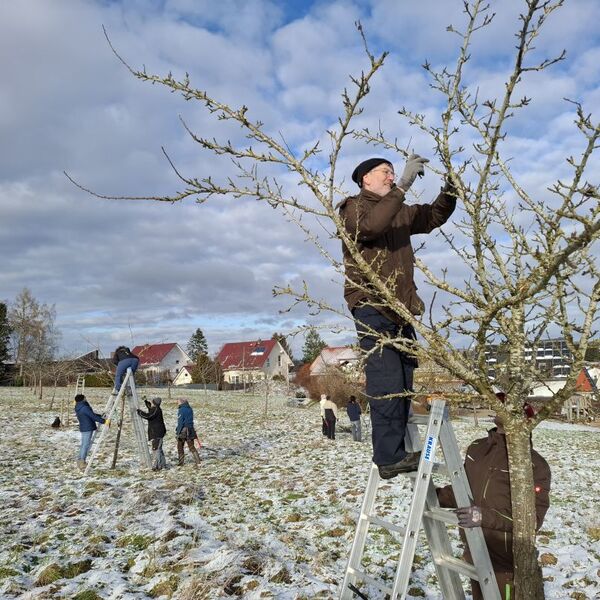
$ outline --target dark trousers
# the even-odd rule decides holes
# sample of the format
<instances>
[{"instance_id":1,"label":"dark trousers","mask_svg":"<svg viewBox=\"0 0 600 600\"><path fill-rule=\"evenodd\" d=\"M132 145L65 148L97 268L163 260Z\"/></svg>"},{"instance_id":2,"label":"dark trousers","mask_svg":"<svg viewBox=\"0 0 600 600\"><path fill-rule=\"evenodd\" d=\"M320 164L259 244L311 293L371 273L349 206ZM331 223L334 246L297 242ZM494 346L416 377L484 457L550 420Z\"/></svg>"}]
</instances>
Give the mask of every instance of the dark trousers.
<instances>
[{"instance_id":1,"label":"dark trousers","mask_svg":"<svg viewBox=\"0 0 600 600\"><path fill-rule=\"evenodd\" d=\"M395 396L412 390L415 359L389 346L384 346L382 350L375 351L367 358L365 367L366 383L366 393L369 399L372 427L373 461L376 465L389 465L401 460L406 456L404 440L411 399L409 395ZM369 329L382 334L387 334L392 337L397 337L401 332L401 327L370 306L364 306L352 310L362 351L371 351L376 345L376 337L369 333ZM414 339L414 329L406 325L402 330L402 336ZM390 395L390 398L381 398Z\"/></svg>"},{"instance_id":2,"label":"dark trousers","mask_svg":"<svg viewBox=\"0 0 600 600\"><path fill-rule=\"evenodd\" d=\"M200 463L200 457L198 452L194 444L194 439L177 439L178 461L178 465L184 465L184 445L187 443L190 452L195 463L198 464Z\"/></svg>"},{"instance_id":3,"label":"dark trousers","mask_svg":"<svg viewBox=\"0 0 600 600\"><path fill-rule=\"evenodd\" d=\"M335 432L336 420L334 416L331 420L329 417L326 421L327 425L327 437L330 439L335 439Z\"/></svg>"},{"instance_id":4,"label":"dark trousers","mask_svg":"<svg viewBox=\"0 0 600 600\"><path fill-rule=\"evenodd\" d=\"M322 418L322 432L323 436L328 436L328 426L327 422L325 418Z\"/></svg>"},{"instance_id":5,"label":"dark trousers","mask_svg":"<svg viewBox=\"0 0 600 600\"><path fill-rule=\"evenodd\" d=\"M119 390L122 384L125 375L128 368L131 368L133 373L135 373L138 367L139 363L139 358L130 357L119 361L116 369L114 389Z\"/></svg>"}]
</instances>

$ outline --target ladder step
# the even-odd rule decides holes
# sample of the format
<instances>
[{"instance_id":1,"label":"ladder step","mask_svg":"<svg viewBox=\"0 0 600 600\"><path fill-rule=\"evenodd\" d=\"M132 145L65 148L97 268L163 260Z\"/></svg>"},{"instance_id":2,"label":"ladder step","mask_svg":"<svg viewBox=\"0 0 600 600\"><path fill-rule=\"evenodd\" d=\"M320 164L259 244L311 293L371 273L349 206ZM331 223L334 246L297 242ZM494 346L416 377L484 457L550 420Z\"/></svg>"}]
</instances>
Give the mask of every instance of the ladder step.
<instances>
[{"instance_id":1,"label":"ladder step","mask_svg":"<svg viewBox=\"0 0 600 600\"><path fill-rule=\"evenodd\" d=\"M437 462L432 465L432 473L436 473L448 477L449 475L448 469L446 463L439 463ZM417 474L417 471L412 471L404 474L409 477L416 478Z\"/></svg>"},{"instance_id":2,"label":"ladder step","mask_svg":"<svg viewBox=\"0 0 600 600\"><path fill-rule=\"evenodd\" d=\"M405 533L405 529L391 522L376 516L369 516L367 518L370 523L391 531L396 532L403 536Z\"/></svg>"},{"instance_id":3,"label":"ladder step","mask_svg":"<svg viewBox=\"0 0 600 600\"><path fill-rule=\"evenodd\" d=\"M436 564L443 568L445 568L463 575L473 580L479 581L479 577L474 566L466 562L455 557L442 557L434 560Z\"/></svg>"},{"instance_id":4,"label":"ladder step","mask_svg":"<svg viewBox=\"0 0 600 600\"><path fill-rule=\"evenodd\" d=\"M432 520L444 522L448 524L457 525L459 521L455 512L451 510L439 508L431 508L433 509L423 511L423 516Z\"/></svg>"},{"instance_id":5,"label":"ladder step","mask_svg":"<svg viewBox=\"0 0 600 600\"><path fill-rule=\"evenodd\" d=\"M366 572L355 569L352 567L348 567L348 572L357 577L360 577L364 582L372 585L383 591L391 596L393 591L392 587L384 585L381 581L376 579Z\"/></svg>"}]
</instances>

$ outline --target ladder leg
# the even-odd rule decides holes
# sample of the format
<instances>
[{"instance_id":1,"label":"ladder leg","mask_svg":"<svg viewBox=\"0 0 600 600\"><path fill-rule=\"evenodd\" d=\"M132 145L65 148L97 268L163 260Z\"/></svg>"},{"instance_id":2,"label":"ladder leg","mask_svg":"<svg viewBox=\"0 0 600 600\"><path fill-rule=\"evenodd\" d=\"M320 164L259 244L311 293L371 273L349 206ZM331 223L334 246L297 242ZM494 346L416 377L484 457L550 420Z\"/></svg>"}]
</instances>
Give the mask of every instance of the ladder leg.
<instances>
[{"instance_id":1,"label":"ladder leg","mask_svg":"<svg viewBox=\"0 0 600 600\"><path fill-rule=\"evenodd\" d=\"M129 384L131 391L131 396L129 399L130 412L132 424L138 447L138 454L141 467L150 469L152 465L145 432L143 422L141 418L137 413L138 403L138 398L132 371L128 368Z\"/></svg>"},{"instance_id":2,"label":"ladder leg","mask_svg":"<svg viewBox=\"0 0 600 600\"><path fill-rule=\"evenodd\" d=\"M349 586L356 584L356 577L355 573L360 567L369 526L369 518L372 512L376 497L377 490L379 483L379 473L376 465L372 463L367 485L360 512L354 539L351 550L340 595L340 600L351 600L354 596L354 594Z\"/></svg>"}]
</instances>

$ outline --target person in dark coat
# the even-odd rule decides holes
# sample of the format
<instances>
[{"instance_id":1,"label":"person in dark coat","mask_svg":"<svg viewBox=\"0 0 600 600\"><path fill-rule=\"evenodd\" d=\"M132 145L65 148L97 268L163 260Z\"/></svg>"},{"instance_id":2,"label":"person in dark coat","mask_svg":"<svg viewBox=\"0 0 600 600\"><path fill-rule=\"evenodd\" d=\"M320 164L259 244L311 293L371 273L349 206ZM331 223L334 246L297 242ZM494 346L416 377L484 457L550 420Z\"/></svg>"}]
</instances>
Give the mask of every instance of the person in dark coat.
<instances>
[{"instance_id":1,"label":"person in dark coat","mask_svg":"<svg viewBox=\"0 0 600 600\"><path fill-rule=\"evenodd\" d=\"M414 316L424 314L424 304L418 295L414 279L414 255L410 236L429 233L446 222L456 207L456 193L449 180L433 203L408 205L405 201L407 192L418 175L423 175L426 159L414 154L409 159L396 186L393 164L385 158L371 158L359 164L352 174L352 179L361 189L358 195L349 197L342 201L339 208L346 232L355 243L356 249L401 304ZM343 251L346 277L344 296L355 321L361 349L367 354L365 367L367 395L369 399L372 427L373 461L378 467L380 478L389 479L403 472L415 471L418 467L420 452L407 453L404 442L413 386L413 373L416 363L414 357L390 344L377 348L381 336L400 337L410 340L416 339L415 329L394 311L384 307L385 301L375 289L368 277L358 267L347 245L343 243Z\"/></svg>"},{"instance_id":2,"label":"person in dark coat","mask_svg":"<svg viewBox=\"0 0 600 600\"><path fill-rule=\"evenodd\" d=\"M113 393L118 393L121 387L125 375L128 368L131 368L132 372L135 373L139 365L139 357L133 354L129 348L125 346L120 346L114 351L112 361L116 366L115 380Z\"/></svg>"},{"instance_id":3,"label":"person in dark coat","mask_svg":"<svg viewBox=\"0 0 600 600\"><path fill-rule=\"evenodd\" d=\"M200 465L200 457L193 441L198 438L195 431L193 417L193 411L187 399L178 398L178 418L176 430L178 457L178 465L181 466L184 464L184 446L187 443L190 452L196 464Z\"/></svg>"},{"instance_id":4,"label":"person in dark coat","mask_svg":"<svg viewBox=\"0 0 600 600\"><path fill-rule=\"evenodd\" d=\"M153 452L153 461L152 470L157 471L167 467L166 460L163 449L163 439L166 434L166 429L161 407L161 397L156 397L150 402L147 400L144 401L148 411L147 413L137 408L138 415L148 421L148 439L151 443Z\"/></svg>"},{"instance_id":5,"label":"person in dark coat","mask_svg":"<svg viewBox=\"0 0 600 600\"><path fill-rule=\"evenodd\" d=\"M499 588L502 600L514 598L514 564L512 548L512 512L507 445L502 421L498 416L493 420L497 427L490 430L487 437L476 440L468 447L464 465L473 496L474 506L457 508L460 527L481 527ZM531 447L536 501L536 528L540 529L549 506L549 496L551 481L551 474L549 466L545 459ZM453 508L457 506L451 484L437 490L440 506ZM484 600L479 584L471 580L473 600ZM533 411L530 405L524 405L525 416L531 416ZM463 556L467 562L472 562L467 546Z\"/></svg>"},{"instance_id":6,"label":"person in dark coat","mask_svg":"<svg viewBox=\"0 0 600 600\"><path fill-rule=\"evenodd\" d=\"M77 394L75 397L75 411L79 424L79 429L81 433L81 442L78 461L78 465L81 469L85 469L86 465L86 460L92 441L94 433L97 428L96 422L110 426L110 421L99 414L95 413L83 394Z\"/></svg>"},{"instance_id":7,"label":"person in dark coat","mask_svg":"<svg viewBox=\"0 0 600 600\"><path fill-rule=\"evenodd\" d=\"M361 422L360 418L361 414L361 408L357 401L355 396L351 394L348 404L346 408L349 419L351 424L351 429L354 442L355 441L361 442L362 440Z\"/></svg>"}]
</instances>

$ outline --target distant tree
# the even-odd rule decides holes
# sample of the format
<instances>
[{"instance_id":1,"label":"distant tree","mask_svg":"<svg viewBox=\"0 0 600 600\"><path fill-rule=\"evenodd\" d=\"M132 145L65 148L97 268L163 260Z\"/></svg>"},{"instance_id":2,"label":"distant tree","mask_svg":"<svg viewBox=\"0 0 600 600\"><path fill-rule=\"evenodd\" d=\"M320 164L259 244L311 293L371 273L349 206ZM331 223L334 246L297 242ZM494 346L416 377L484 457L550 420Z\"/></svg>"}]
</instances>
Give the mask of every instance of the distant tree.
<instances>
[{"instance_id":1,"label":"distant tree","mask_svg":"<svg viewBox=\"0 0 600 600\"><path fill-rule=\"evenodd\" d=\"M10 328L7 313L7 305L4 303L0 303L0 381L4 375L5 370L5 366L4 362L9 358L9 352Z\"/></svg>"},{"instance_id":2,"label":"distant tree","mask_svg":"<svg viewBox=\"0 0 600 600\"><path fill-rule=\"evenodd\" d=\"M322 339L317 331L315 327L309 327L306 334L303 349L303 357L302 359L304 363L311 363L318 357L322 349L326 347L327 345Z\"/></svg>"},{"instance_id":3,"label":"distant tree","mask_svg":"<svg viewBox=\"0 0 600 600\"><path fill-rule=\"evenodd\" d=\"M15 361L19 367L19 374L22 378L25 365L35 369L39 373L42 366L53 358L57 348L58 333L55 327L55 320L56 314L54 306L39 303L28 288L24 287L8 310L8 321L11 331L12 347Z\"/></svg>"},{"instance_id":4,"label":"distant tree","mask_svg":"<svg viewBox=\"0 0 600 600\"><path fill-rule=\"evenodd\" d=\"M286 337L284 334L280 334L276 332L272 335L272 339L273 339L279 342L285 351L287 353L291 360L293 360L293 356L292 351L289 345Z\"/></svg>"},{"instance_id":5,"label":"distant tree","mask_svg":"<svg viewBox=\"0 0 600 600\"><path fill-rule=\"evenodd\" d=\"M207 341L201 329L197 328L193 335L191 337L188 343L187 348L187 352L194 361L196 361L199 355L208 355L208 346Z\"/></svg>"},{"instance_id":6,"label":"distant tree","mask_svg":"<svg viewBox=\"0 0 600 600\"><path fill-rule=\"evenodd\" d=\"M192 382L195 384L219 384L222 376L222 370L220 365L216 359L212 359L205 353L203 354L198 354L196 361L192 370Z\"/></svg>"}]
</instances>

